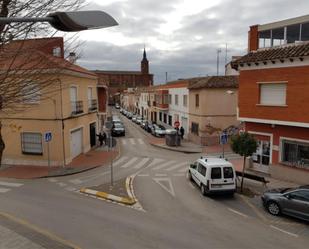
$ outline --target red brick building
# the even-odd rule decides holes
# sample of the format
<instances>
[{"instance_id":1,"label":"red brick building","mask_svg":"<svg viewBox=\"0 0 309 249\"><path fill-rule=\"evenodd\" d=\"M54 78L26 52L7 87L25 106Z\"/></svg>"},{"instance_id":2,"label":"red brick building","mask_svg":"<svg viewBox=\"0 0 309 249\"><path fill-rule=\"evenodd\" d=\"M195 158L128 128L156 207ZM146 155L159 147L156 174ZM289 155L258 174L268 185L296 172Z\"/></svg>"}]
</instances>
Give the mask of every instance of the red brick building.
<instances>
[{"instance_id":1,"label":"red brick building","mask_svg":"<svg viewBox=\"0 0 309 249\"><path fill-rule=\"evenodd\" d=\"M103 101L100 97L104 98L104 102L106 97L108 95L108 103L111 105L117 103L121 103L119 98L121 93L128 88L132 88L149 86L153 85L153 74L149 74L149 62L148 62L145 49L144 48L143 57L141 64L141 71L111 71L97 70L91 71L97 74L99 78L98 91L99 97L99 101L103 106ZM104 92L107 90L109 92Z\"/></svg>"},{"instance_id":2,"label":"red brick building","mask_svg":"<svg viewBox=\"0 0 309 249\"><path fill-rule=\"evenodd\" d=\"M255 135L259 143L258 151L253 155L254 169L268 172L274 177L304 183L309 183L309 65L309 15L278 22L250 27L248 43L248 54L232 62L232 66L240 72L239 81L238 119L245 123L245 130Z\"/></svg>"}]
</instances>

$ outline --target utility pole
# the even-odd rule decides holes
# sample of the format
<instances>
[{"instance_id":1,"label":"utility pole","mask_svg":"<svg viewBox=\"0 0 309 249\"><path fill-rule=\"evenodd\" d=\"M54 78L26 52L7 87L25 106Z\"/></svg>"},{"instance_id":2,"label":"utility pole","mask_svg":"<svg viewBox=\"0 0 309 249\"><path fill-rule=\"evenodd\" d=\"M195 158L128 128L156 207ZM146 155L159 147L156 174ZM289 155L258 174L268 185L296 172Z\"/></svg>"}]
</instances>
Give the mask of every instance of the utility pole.
<instances>
[{"instance_id":1,"label":"utility pole","mask_svg":"<svg viewBox=\"0 0 309 249\"><path fill-rule=\"evenodd\" d=\"M217 77L219 74L219 53L223 52L220 50L222 49L217 49Z\"/></svg>"},{"instance_id":2,"label":"utility pole","mask_svg":"<svg viewBox=\"0 0 309 249\"><path fill-rule=\"evenodd\" d=\"M168 73L169 72L165 72L165 83L167 83Z\"/></svg>"},{"instance_id":3,"label":"utility pole","mask_svg":"<svg viewBox=\"0 0 309 249\"><path fill-rule=\"evenodd\" d=\"M225 55L225 65L227 65L227 56L228 50L227 46L228 46L226 42Z\"/></svg>"}]
</instances>

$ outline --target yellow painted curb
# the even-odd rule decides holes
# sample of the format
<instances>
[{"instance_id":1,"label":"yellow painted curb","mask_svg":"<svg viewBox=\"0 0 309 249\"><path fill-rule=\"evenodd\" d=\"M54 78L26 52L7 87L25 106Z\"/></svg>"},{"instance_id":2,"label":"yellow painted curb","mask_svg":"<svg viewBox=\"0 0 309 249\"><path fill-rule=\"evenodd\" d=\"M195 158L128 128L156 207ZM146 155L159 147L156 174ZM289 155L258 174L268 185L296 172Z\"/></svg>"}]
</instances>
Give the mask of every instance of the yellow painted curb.
<instances>
[{"instance_id":1,"label":"yellow painted curb","mask_svg":"<svg viewBox=\"0 0 309 249\"><path fill-rule=\"evenodd\" d=\"M15 222L25 226L51 239L63 244L71 247L75 249L81 249L79 246L75 245L72 243L55 235L48 231L37 227L37 226L34 225L29 223L28 221L21 219L7 213L1 212L0 211L0 215L1 215Z\"/></svg>"}]
</instances>

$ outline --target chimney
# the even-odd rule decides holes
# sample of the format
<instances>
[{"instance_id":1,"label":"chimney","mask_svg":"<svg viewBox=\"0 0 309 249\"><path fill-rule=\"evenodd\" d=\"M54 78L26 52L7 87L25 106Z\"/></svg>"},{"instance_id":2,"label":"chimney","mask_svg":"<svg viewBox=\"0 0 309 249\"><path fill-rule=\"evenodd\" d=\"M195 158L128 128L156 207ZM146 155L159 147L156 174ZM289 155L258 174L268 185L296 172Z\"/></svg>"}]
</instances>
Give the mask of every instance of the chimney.
<instances>
[{"instance_id":1,"label":"chimney","mask_svg":"<svg viewBox=\"0 0 309 249\"><path fill-rule=\"evenodd\" d=\"M69 59L68 57L69 62L73 63L74 64L76 62L77 58L76 57L76 53L74 52L70 52L69 55Z\"/></svg>"},{"instance_id":2,"label":"chimney","mask_svg":"<svg viewBox=\"0 0 309 249\"><path fill-rule=\"evenodd\" d=\"M259 43L258 30L258 25L255 25L250 27L250 31L248 33L248 52L255 51L257 50L259 46L258 41Z\"/></svg>"}]
</instances>

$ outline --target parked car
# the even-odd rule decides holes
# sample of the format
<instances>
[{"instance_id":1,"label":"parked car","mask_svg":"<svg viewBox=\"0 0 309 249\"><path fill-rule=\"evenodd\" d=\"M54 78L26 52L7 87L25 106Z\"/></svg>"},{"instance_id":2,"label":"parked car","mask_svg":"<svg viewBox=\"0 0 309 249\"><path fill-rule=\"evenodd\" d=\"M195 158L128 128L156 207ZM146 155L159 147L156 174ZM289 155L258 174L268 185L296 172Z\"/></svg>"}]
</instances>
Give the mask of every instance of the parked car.
<instances>
[{"instance_id":1,"label":"parked car","mask_svg":"<svg viewBox=\"0 0 309 249\"><path fill-rule=\"evenodd\" d=\"M140 125L142 121L143 120L141 116L137 116L136 121L135 120L136 124Z\"/></svg>"},{"instance_id":2,"label":"parked car","mask_svg":"<svg viewBox=\"0 0 309 249\"><path fill-rule=\"evenodd\" d=\"M145 129L146 123L147 121L144 119L142 120L140 125L142 129Z\"/></svg>"},{"instance_id":3,"label":"parked car","mask_svg":"<svg viewBox=\"0 0 309 249\"><path fill-rule=\"evenodd\" d=\"M132 119L133 115L131 112L127 112L127 115L126 115L128 119Z\"/></svg>"},{"instance_id":4,"label":"parked car","mask_svg":"<svg viewBox=\"0 0 309 249\"><path fill-rule=\"evenodd\" d=\"M120 109L120 105L117 103L116 102L115 107L116 109Z\"/></svg>"},{"instance_id":5,"label":"parked car","mask_svg":"<svg viewBox=\"0 0 309 249\"><path fill-rule=\"evenodd\" d=\"M125 128L123 124L119 122L115 122L117 123L114 123L111 131L112 135L112 136L116 136L120 135L125 136Z\"/></svg>"},{"instance_id":6,"label":"parked car","mask_svg":"<svg viewBox=\"0 0 309 249\"><path fill-rule=\"evenodd\" d=\"M154 124L151 129L151 133L155 136L160 137L165 136L166 132L165 129L166 128L161 125L156 125Z\"/></svg>"},{"instance_id":7,"label":"parked car","mask_svg":"<svg viewBox=\"0 0 309 249\"><path fill-rule=\"evenodd\" d=\"M285 214L293 217L309 221L309 184L304 186L300 186L296 188L282 188L272 189L265 192L264 193L261 198L264 206L270 214L275 215Z\"/></svg>"},{"instance_id":8,"label":"parked car","mask_svg":"<svg viewBox=\"0 0 309 249\"><path fill-rule=\"evenodd\" d=\"M138 115L132 115L131 121L132 120L134 122L136 122L137 116Z\"/></svg>"},{"instance_id":9,"label":"parked car","mask_svg":"<svg viewBox=\"0 0 309 249\"><path fill-rule=\"evenodd\" d=\"M146 121L145 128L144 128L147 132L151 133L153 125L154 125L154 123L150 121Z\"/></svg>"},{"instance_id":10,"label":"parked car","mask_svg":"<svg viewBox=\"0 0 309 249\"><path fill-rule=\"evenodd\" d=\"M200 188L202 194L204 195L212 193L226 193L233 194L236 190L236 175L235 170L232 164L226 160L222 158L202 157L191 164L188 171L188 178L196 183Z\"/></svg>"}]
</instances>

